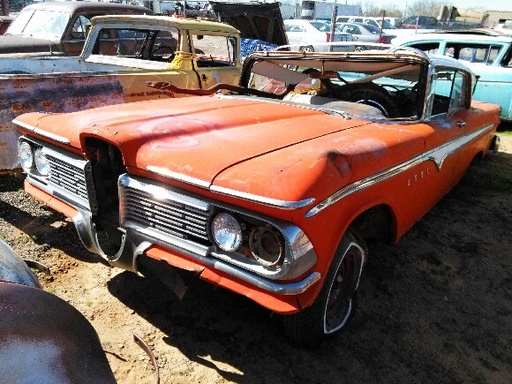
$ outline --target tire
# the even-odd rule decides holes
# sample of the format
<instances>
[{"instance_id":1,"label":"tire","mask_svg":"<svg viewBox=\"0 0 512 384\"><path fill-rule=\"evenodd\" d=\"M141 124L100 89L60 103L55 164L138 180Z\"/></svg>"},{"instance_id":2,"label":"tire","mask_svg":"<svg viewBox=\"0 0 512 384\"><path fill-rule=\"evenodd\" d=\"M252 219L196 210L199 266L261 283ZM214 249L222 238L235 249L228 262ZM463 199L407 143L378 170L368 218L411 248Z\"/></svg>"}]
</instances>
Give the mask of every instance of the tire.
<instances>
[{"instance_id":1,"label":"tire","mask_svg":"<svg viewBox=\"0 0 512 384\"><path fill-rule=\"evenodd\" d=\"M285 334L292 343L310 349L315 348L324 340L340 332L349 322L355 311L357 289L359 285L362 270L368 253L364 241L358 238L352 232L347 232L342 239L329 269L321 291L313 305L294 315L284 316L283 321Z\"/></svg>"}]
</instances>

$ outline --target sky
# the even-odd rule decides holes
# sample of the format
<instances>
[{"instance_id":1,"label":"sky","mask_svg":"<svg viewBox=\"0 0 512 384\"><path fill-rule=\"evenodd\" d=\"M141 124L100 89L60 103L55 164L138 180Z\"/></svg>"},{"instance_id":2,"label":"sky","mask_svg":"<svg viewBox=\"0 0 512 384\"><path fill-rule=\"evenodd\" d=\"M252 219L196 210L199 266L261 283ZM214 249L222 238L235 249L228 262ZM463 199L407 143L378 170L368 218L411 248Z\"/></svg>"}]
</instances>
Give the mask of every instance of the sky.
<instances>
[{"instance_id":1,"label":"sky","mask_svg":"<svg viewBox=\"0 0 512 384\"><path fill-rule=\"evenodd\" d=\"M447 0L445 4L454 6L458 8L465 9L475 8L484 9L495 11L512 11L512 0L494 0L490 1L480 0ZM395 4L402 3L402 9L405 9L406 4L413 4L416 0L399 0L397 1L390 1L389 3ZM383 4L388 2L387 0L382 2Z\"/></svg>"}]
</instances>

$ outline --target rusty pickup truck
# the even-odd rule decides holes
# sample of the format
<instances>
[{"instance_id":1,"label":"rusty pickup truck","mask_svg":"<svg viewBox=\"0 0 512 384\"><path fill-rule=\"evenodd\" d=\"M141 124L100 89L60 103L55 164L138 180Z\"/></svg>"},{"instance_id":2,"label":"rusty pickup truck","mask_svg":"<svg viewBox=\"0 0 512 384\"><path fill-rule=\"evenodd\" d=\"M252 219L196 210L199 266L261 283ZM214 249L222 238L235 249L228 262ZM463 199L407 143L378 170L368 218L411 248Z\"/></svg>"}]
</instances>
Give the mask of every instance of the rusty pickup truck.
<instances>
[{"instance_id":1,"label":"rusty pickup truck","mask_svg":"<svg viewBox=\"0 0 512 384\"><path fill-rule=\"evenodd\" d=\"M239 86L226 86L232 93L116 105L68 114L26 114L16 119L23 133L19 147L20 160L26 173L25 190L73 220L83 243L90 250L103 256L111 264L149 276L171 268L196 272L201 278L245 296L283 317L285 335L298 344L311 348L344 328L355 312L356 295L368 253L368 240L395 243L456 184L474 159L484 156L497 145L495 131L500 121L498 105L471 100L475 75L459 61L444 57L430 57L418 51L400 49L393 51L372 51L345 53L266 52L254 53L245 60ZM152 84L160 89L178 92L173 84Z\"/></svg>"},{"instance_id":2,"label":"rusty pickup truck","mask_svg":"<svg viewBox=\"0 0 512 384\"><path fill-rule=\"evenodd\" d=\"M240 40L238 30L226 24L209 21L162 16L142 15L93 17L90 33L81 55L76 57L54 56L22 58L7 54L0 56L0 173L13 172L20 170L16 154L18 131L11 121L19 114L32 111L48 112L68 112L107 105L149 99L167 98L175 96L172 92L148 88L145 81L167 81L181 87L208 88L219 82L237 84L241 68L240 57Z\"/></svg>"}]
</instances>

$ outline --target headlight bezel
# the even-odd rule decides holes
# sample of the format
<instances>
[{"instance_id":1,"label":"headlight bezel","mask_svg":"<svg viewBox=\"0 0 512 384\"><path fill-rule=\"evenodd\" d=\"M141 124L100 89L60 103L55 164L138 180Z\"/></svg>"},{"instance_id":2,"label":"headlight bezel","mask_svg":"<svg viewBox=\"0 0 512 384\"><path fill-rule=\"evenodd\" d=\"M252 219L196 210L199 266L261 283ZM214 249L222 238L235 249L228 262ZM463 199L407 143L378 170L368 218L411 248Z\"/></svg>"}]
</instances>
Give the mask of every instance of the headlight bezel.
<instances>
[{"instance_id":1,"label":"headlight bezel","mask_svg":"<svg viewBox=\"0 0 512 384\"><path fill-rule=\"evenodd\" d=\"M237 265L264 275L278 275L283 272L283 268L286 268L286 256L288 244L285 234L274 224L269 220L239 211L217 206L213 214L209 224L209 232L214 248L211 255ZM241 241L237 246L230 249L224 247L220 247L215 237L214 228L214 221L219 217L230 217L237 222L241 232ZM265 258L251 247L251 236L258 232L263 233L268 231L272 232L274 237L279 244L272 249L278 249L277 256Z\"/></svg>"}]
</instances>

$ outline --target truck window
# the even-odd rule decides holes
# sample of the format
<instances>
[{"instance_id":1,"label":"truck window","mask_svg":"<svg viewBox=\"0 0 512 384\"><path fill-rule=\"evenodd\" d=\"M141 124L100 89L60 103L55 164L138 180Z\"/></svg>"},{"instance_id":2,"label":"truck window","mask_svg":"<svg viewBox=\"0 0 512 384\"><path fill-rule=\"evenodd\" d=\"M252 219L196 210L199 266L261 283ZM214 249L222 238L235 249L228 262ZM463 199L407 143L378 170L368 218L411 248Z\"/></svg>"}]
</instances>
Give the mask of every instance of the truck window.
<instances>
[{"instance_id":1,"label":"truck window","mask_svg":"<svg viewBox=\"0 0 512 384\"><path fill-rule=\"evenodd\" d=\"M154 30L124 29L104 28L99 32L93 52L95 54L110 56L117 56L135 58L144 60L161 61L171 61L176 51L181 49L181 40L179 31L175 28L171 30Z\"/></svg>"},{"instance_id":2,"label":"truck window","mask_svg":"<svg viewBox=\"0 0 512 384\"><path fill-rule=\"evenodd\" d=\"M225 66L236 65L236 39L228 36L202 35L198 34L196 35L192 35L192 45L196 55L197 55L197 62L199 67L206 67Z\"/></svg>"}]
</instances>

